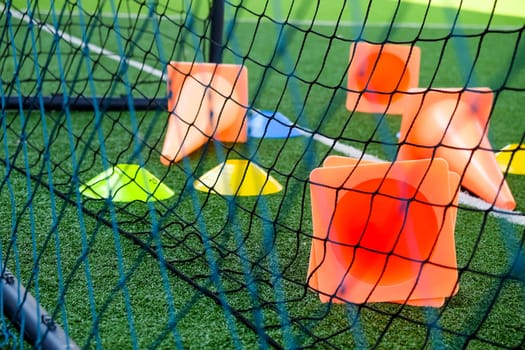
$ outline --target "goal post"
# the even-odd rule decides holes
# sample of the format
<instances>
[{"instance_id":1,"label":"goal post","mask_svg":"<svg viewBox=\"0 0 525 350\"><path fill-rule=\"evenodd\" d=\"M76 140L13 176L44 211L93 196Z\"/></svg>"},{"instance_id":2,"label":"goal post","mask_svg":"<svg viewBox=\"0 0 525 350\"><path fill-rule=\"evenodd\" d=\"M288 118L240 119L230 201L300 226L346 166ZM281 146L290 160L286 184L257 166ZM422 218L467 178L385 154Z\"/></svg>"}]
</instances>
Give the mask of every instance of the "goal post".
<instances>
[{"instance_id":1,"label":"goal post","mask_svg":"<svg viewBox=\"0 0 525 350\"><path fill-rule=\"evenodd\" d=\"M60 325L56 323L52 315L49 314L25 288L8 269L0 265L1 276L0 281L1 287L1 298L3 302L3 310L8 318L17 326L27 340L36 347L52 350L66 349L77 350L81 348L69 336Z\"/></svg>"},{"instance_id":2,"label":"goal post","mask_svg":"<svg viewBox=\"0 0 525 350\"><path fill-rule=\"evenodd\" d=\"M3 109L27 109L36 108L41 104L45 110L60 110L66 107L72 110L83 111L94 110L98 108L117 111L132 108L136 110L158 110L167 106L166 97L158 96L133 96L131 106L128 106L128 98L124 96L101 96L87 97L81 94L68 96L64 99L64 94L57 91L47 92L43 91L41 96L27 93L22 96L4 96ZM200 22L205 20L190 15L188 35L204 35L204 43L199 43L192 39L190 45L202 45L202 48L195 48L196 52L204 49L208 42L208 61L214 63L221 63L222 59L224 23L224 0L213 0L209 12L209 33L198 34L198 29L195 34L191 32L200 25L193 22ZM50 25L39 21L37 15L41 8L35 5L27 10L36 12L31 14L20 11L14 6L9 7L2 5L2 11L14 18L20 19L38 28L40 27L43 31L67 41L71 44L80 47L86 47L96 53L105 54L109 56L117 56L108 48L103 48L86 42L82 42L82 38L76 38ZM157 71L151 72L155 75L162 76L163 67L159 67ZM196 5L190 4L187 9L191 12ZM132 62L131 65L140 68L141 63ZM97 13L97 8L88 10ZM62 45L55 41L54 45ZM106 16L101 11L99 15ZM196 12L203 12L199 8ZM55 16L59 15L58 10ZM149 4L144 7L154 5ZM150 11L155 15L155 11ZM163 95L158 93L155 95Z\"/></svg>"},{"instance_id":3,"label":"goal post","mask_svg":"<svg viewBox=\"0 0 525 350\"><path fill-rule=\"evenodd\" d=\"M210 18L211 24L210 42L209 63L222 63L223 38L224 24L224 4L225 0L213 0L212 3Z\"/></svg>"}]
</instances>

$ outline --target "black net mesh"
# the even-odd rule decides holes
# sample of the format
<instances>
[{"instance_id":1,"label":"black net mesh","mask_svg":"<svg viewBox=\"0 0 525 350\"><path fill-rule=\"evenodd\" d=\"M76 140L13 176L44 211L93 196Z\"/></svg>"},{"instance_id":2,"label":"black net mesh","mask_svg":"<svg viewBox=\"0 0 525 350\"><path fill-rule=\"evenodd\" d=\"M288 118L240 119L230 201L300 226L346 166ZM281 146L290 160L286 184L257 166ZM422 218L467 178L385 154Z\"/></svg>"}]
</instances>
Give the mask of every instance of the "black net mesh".
<instances>
[{"instance_id":1,"label":"black net mesh","mask_svg":"<svg viewBox=\"0 0 525 350\"><path fill-rule=\"evenodd\" d=\"M41 344L56 331L46 326L30 337L31 317L44 312L26 303L22 284L71 340L83 348L481 348L523 348L525 339L525 236L523 158L519 148L503 150L506 145L525 143L525 17L522 3L496 0L490 6L464 1L452 8L435 1L282 1L225 1L223 43L211 42L212 3L191 1L66 1L8 1L0 5L0 66L1 144L0 219L2 278L1 345L21 348ZM225 65L247 68L248 101L243 101L214 80L215 68L198 73L216 46ZM396 47L404 46L411 58L420 52L418 67L376 59L350 75L358 45L370 44L388 57L396 55ZM174 118L183 144L206 139L180 159L165 157L166 137ZM486 167L473 175L464 169L476 161L476 151L491 159L499 153L512 158L493 178ZM428 123L417 129L417 117L442 112L472 116L478 129L472 132L468 121ZM225 169L236 161L256 166L260 175L251 175L252 168L233 167L242 185L232 185L231 177L202 177L213 168ZM457 187L472 178L483 189L488 178L502 198L507 185L513 200L482 199L476 186ZM243 131L234 131L233 139L220 135L229 111L240 109ZM440 159L452 151L468 151L460 171ZM185 86L193 86L174 99L169 73L182 75ZM453 99L447 104L424 113L433 96ZM433 131L460 128L458 143ZM415 90L405 89L403 74L417 72ZM414 168L394 165L415 155L424 159ZM351 183L354 171L373 180ZM402 124L409 113L417 115L412 123ZM400 150L411 145L418 149L414 154ZM18 278L14 290L7 271ZM361 84L351 85L360 75L367 76ZM198 111L196 116L184 117L186 110ZM180 68L176 62L189 62L189 68ZM236 70L234 84L243 85ZM370 111L356 106L370 102ZM242 194L250 185L255 193ZM403 285L407 273L413 281Z\"/></svg>"}]
</instances>

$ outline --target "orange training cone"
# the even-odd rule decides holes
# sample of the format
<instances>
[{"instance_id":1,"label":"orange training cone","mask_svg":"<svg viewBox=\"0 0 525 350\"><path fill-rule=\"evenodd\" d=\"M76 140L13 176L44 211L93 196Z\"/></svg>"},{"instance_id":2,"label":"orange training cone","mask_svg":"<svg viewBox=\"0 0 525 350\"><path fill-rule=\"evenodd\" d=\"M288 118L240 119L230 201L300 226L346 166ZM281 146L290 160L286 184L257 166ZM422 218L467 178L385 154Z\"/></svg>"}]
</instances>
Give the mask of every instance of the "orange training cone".
<instances>
[{"instance_id":1,"label":"orange training cone","mask_svg":"<svg viewBox=\"0 0 525 350\"><path fill-rule=\"evenodd\" d=\"M314 169L310 175L313 224L313 235L308 277L309 287L318 292L321 301L361 303L368 302L393 302L436 307L443 305L445 298L455 294L458 288L458 277L454 238L454 231L458 199L459 175L449 171L446 161L438 158L412 161L399 161L394 163L362 161L341 157L329 157L322 168Z\"/></svg>"},{"instance_id":2,"label":"orange training cone","mask_svg":"<svg viewBox=\"0 0 525 350\"><path fill-rule=\"evenodd\" d=\"M489 118L492 106L493 94L487 87L474 90L444 89L437 91L429 91L421 89L413 89L402 120L400 134L401 145L399 150L398 159L403 160L438 157L446 159L452 171L457 172L461 177L461 185L482 199L504 209L513 210L516 204L512 194L500 170L491 146L487 137Z\"/></svg>"},{"instance_id":3,"label":"orange training cone","mask_svg":"<svg viewBox=\"0 0 525 350\"><path fill-rule=\"evenodd\" d=\"M212 139L227 142L247 142L247 124L245 120L246 110L248 103L248 85L247 70L244 66L228 64L200 63L186 62L171 62L167 67L168 81L168 108L170 112L167 131L162 151L161 162L166 165L180 160L198 149Z\"/></svg>"},{"instance_id":4,"label":"orange training cone","mask_svg":"<svg viewBox=\"0 0 525 350\"><path fill-rule=\"evenodd\" d=\"M406 92L411 88L417 88L419 81L420 59L421 54L419 47L395 44L385 44L381 45L359 42L351 46L350 55L350 63L348 71L348 90L346 104L347 110L371 113L401 114L404 108Z\"/></svg>"}]
</instances>

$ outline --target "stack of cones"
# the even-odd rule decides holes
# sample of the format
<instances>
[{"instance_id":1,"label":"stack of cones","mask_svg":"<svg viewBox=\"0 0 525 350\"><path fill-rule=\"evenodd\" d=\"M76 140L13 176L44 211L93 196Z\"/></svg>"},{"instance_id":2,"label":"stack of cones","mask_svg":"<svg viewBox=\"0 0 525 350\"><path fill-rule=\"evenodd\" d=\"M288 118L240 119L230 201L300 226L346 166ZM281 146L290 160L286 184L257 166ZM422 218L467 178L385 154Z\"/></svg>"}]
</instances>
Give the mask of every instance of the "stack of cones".
<instances>
[{"instance_id":1,"label":"stack of cones","mask_svg":"<svg viewBox=\"0 0 525 350\"><path fill-rule=\"evenodd\" d=\"M454 238L454 229L458 198L459 176L449 170L447 162L439 158L425 160L386 162L369 162L343 157L329 157L321 167L312 171L310 179L313 225L314 229L308 275L308 285L319 294L321 301L361 303L368 302L395 302L421 306L441 306L446 298L457 292L458 278Z\"/></svg>"},{"instance_id":2,"label":"stack of cones","mask_svg":"<svg viewBox=\"0 0 525 350\"><path fill-rule=\"evenodd\" d=\"M348 80L347 109L354 111L402 115L398 155L394 162L368 162L342 157L328 157L321 168L314 169L310 175L313 224L313 236L308 276L309 287L319 293L322 302L395 302L413 305L439 307L459 289L454 234L459 188L463 186L487 202L502 209L513 210L516 204L497 162L487 136L489 119L492 110L493 94L488 88L431 90L418 88L420 51L415 47L391 44L379 45L358 43L352 46Z\"/></svg>"}]
</instances>

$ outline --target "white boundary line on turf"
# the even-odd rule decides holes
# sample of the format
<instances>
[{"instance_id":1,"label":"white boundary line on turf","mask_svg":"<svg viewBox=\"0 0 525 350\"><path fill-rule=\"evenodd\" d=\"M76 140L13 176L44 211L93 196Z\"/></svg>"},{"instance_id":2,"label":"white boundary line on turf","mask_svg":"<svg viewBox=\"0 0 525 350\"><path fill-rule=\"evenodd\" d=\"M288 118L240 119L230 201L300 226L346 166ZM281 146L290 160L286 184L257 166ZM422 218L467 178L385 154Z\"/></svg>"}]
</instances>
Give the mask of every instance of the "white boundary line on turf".
<instances>
[{"instance_id":1,"label":"white boundary line on turf","mask_svg":"<svg viewBox=\"0 0 525 350\"><path fill-rule=\"evenodd\" d=\"M504 211L499 209L495 209L488 203L478 198L462 192L459 198L460 203L473 208L483 211L490 210L491 215L504 219L509 222L515 224L525 226L525 215L519 212ZM44 23L38 22L33 19L33 23L50 34L60 36L60 38L73 45L80 47L87 47L91 52L105 56L120 63L122 59L120 55L95 45L85 42L81 39L70 35L62 31L56 29L52 26ZM376 161L385 161L377 157L364 153L360 150L349 145L344 144L335 139L330 138L311 132L306 131L303 127L302 133L325 145L338 152L350 157ZM130 66L148 73L165 81L167 76L160 70L154 68L144 63L130 59L125 59L126 63ZM16 18L22 20L27 23L31 22L30 16L11 9L11 15ZM4 10L4 5L0 3L0 9Z\"/></svg>"},{"instance_id":2,"label":"white boundary line on turf","mask_svg":"<svg viewBox=\"0 0 525 350\"><path fill-rule=\"evenodd\" d=\"M483 200L473 196L465 192L460 192L459 199L460 204L477 209L481 211L485 211L489 210L491 215L504 219L510 223L525 226L525 215L520 212L503 210L498 208L493 208L491 204ZM386 161L373 155L367 154L360 150L351 146L342 143L335 139L330 138L321 135L306 131L304 129L299 131L307 136L311 136L315 140L349 157L366 160L379 161Z\"/></svg>"},{"instance_id":3,"label":"white boundary line on turf","mask_svg":"<svg viewBox=\"0 0 525 350\"><path fill-rule=\"evenodd\" d=\"M58 36L63 40L77 47L87 47L90 52L101 55L120 63L123 59L120 55L111 51L93 44L86 42L79 38L57 29L53 26L49 24L40 22L35 19L31 19L28 14L25 14L11 8L9 11L12 17L37 26L46 32L54 36ZM144 72L161 78L166 81L166 78L163 72L148 65L142 62L126 58L124 60L128 65ZM5 6L0 3L0 10L4 11Z\"/></svg>"}]
</instances>

